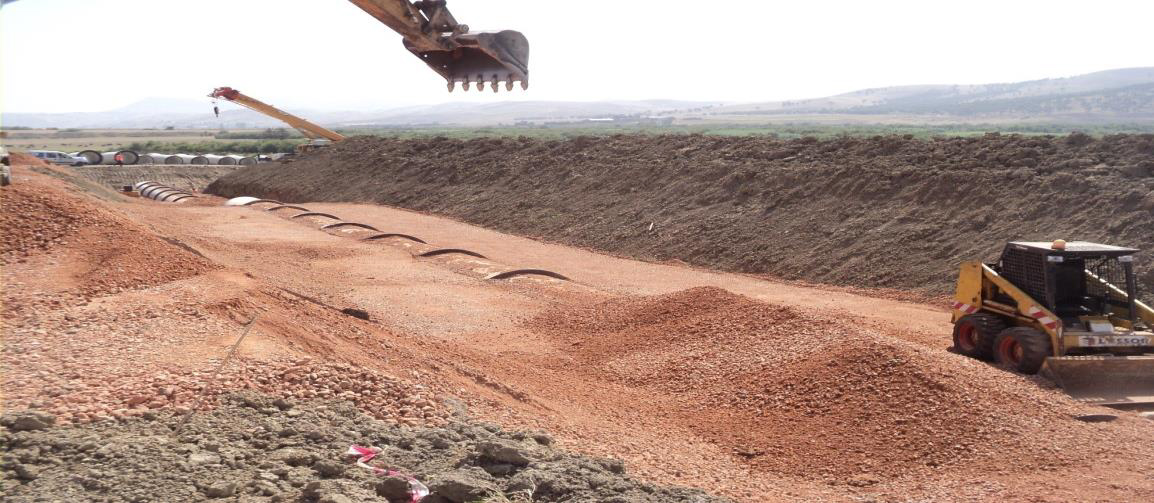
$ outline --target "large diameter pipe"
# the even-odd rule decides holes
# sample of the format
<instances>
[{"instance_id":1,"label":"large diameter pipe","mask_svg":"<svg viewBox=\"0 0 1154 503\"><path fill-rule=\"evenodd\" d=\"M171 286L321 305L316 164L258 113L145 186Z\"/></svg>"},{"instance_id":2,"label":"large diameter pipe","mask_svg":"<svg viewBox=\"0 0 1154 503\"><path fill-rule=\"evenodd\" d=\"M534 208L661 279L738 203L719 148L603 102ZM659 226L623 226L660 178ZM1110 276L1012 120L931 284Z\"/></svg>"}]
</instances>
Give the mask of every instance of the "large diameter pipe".
<instances>
[{"instance_id":1,"label":"large diameter pipe","mask_svg":"<svg viewBox=\"0 0 1154 503\"><path fill-rule=\"evenodd\" d=\"M231 156L221 156L218 162L219 165L235 165L238 163L238 159Z\"/></svg>"},{"instance_id":2,"label":"large diameter pipe","mask_svg":"<svg viewBox=\"0 0 1154 503\"><path fill-rule=\"evenodd\" d=\"M254 165L258 163L258 162L256 157L244 157L238 160L238 164L243 165Z\"/></svg>"},{"instance_id":3,"label":"large diameter pipe","mask_svg":"<svg viewBox=\"0 0 1154 503\"><path fill-rule=\"evenodd\" d=\"M260 200L259 198L248 196L239 196L230 199L225 202L225 206L244 206L249 203L254 202Z\"/></svg>"},{"instance_id":4,"label":"large diameter pipe","mask_svg":"<svg viewBox=\"0 0 1154 503\"><path fill-rule=\"evenodd\" d=\"M89 164L100 164L102 159L102 153L92 150L84 150L72 155L85 158Z\"/></svg>"},{"instance_id":5,"label":"large diameter pipe","mask_svg":"<svg viewBox=\"0 0 1154 503\"><path fill-rule=\"evenodd\" d=\"M119 154L122 156L123 164L128 165L138 164L140 158L139 154L136 152L128 150L122 150L124 151L106 152L101 154L100 164L109 165L115 164L115 156Z\"/></svg>"},{"instance_id":6,"label":"large diameter pipe","mask_svg":"<svg viewBox=\"0 0 1154 503\"><path fill-rule=\"evenodd\" d=\"M169 156L167 154L153 153L149 153L141 156L141 163L150 164L166 164L166 161Z\"/></svg>"},{"instance_id":7,"label":"large diameter pipe","mask_svg":"<svg viewBox=\"0 0 1154 503\"><path fill-rule=\"evenodd\" d=\"M189 164L206 165L210 163L207 157L203 155L198 155L193 157Z\"/></svg>"},{"instance_id":8,"label":"large diameter pipe","mask_svg":"<svg viewBox=\"0 0 1154 503\"><path fill-rule=\"evenodd\" d=\"M140 196L163 202L174 202L178 203L190 198L197 197L189 192L153 182L141 182L134 186L139 192Z\"/></svg>"},{"instance_id":9,"label":"large diameter pipe","mask_svg":"<svg viewBox=\"0 0 1154 503\"><path fill-rule=\"evenodd\" d=\"M183 164L184 162L181 158L175 155L164 154L158 153L150 153L149 156L155 159L158 159L157 164Z\"/></svg>"}]
</instances>

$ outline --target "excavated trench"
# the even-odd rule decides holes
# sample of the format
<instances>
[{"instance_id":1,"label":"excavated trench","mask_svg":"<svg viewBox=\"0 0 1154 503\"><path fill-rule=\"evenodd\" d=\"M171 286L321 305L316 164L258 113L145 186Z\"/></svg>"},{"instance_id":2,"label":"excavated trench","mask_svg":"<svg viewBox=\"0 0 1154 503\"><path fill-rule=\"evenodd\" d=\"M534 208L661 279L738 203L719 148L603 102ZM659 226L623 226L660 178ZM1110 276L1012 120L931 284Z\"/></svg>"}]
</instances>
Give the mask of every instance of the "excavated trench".
<instances>
[{"instance_id":1,"label":"excavated trench","mask_svg":"<svg viewBox=\"0 0 1154 503\"><path fill-rule=\"evenodd\" d=\"M983 137L922 139L894 136L783 140L763 137L741 137L620 135L553 140L522 138L451 139L442 137L411 139L356 137L289 164L248 167L219 178L206 191L224 196L251 195L293 203L318 201L378 203L444 215L502 231L649 260L678 260L701 266L831 284L913 290L936 296L951 292L959 262L976 258L994 260L1007 240L1087 240L1143 248L1137 264L1145 301L1154 300L1154 217L1154 135L1035 137L991 134Z\"/></svg>"}]
</instances>

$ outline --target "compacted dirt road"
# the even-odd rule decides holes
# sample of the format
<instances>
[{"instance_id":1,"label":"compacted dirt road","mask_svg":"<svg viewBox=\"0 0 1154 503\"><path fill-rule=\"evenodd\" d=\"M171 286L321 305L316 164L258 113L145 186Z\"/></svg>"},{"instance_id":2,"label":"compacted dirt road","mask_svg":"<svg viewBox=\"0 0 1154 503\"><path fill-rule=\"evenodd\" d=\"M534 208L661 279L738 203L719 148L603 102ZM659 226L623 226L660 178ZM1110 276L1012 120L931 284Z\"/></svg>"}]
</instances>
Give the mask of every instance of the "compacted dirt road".
<instances>
[{"instance_id":1,"label":"compacted dirt road","mask_svg":"<svg viewBox=\"0 0 1154 503\"><path fill-rule=\"evenodd\" d=\"M949 352L949 314L942 306L903 301L900 292L870 291L789 283L670 264L646 263L515 237L438 217L374 205L305 203L299 206L337 219L267 202L228 207L212 196L176 205L85 193L60 180L23 172L26 190L70 201L64 210L49 200L40 219L51 224L60 214L85 213L88 219L49 236L40 230L15 231L5 254L5 409L36 405L77 423L195 406L197 395L216 396L204 386L206 376L253 315L260 316L218 388L248 388L300 398L344 398L390 424L439 426L461 411L505 426L549 431L560 447L586 454L620 458L634 475L658 483L689 486L739 501L812 500L1148 500L1154 498L1154 422L1123 411L1113 423L1086 423L1075 417L1104 411L1075 403L1037 379L1015 376ZM559 272L571 281L536 275L486 280L492 274L524 268ZM378 231L348 225L320 228L339 221L368 224ZM447 248L468 250L484 257L457 252L419 256ZM382 233L405 234L425 242L397 236L364 240ZM90 229L79 243L71 229Z\"/></svg>"}]
</instances>

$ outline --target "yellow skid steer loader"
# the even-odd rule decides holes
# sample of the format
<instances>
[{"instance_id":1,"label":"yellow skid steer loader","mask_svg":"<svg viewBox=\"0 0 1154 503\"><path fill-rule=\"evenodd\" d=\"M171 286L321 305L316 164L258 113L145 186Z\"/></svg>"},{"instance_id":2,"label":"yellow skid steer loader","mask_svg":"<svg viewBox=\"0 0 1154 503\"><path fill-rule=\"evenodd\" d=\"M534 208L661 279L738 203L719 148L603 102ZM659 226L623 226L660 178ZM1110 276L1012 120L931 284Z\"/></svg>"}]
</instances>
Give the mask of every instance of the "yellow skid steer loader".
<instances>
[{"instance_id":1,"label":"yellow skid steer loader","mask_svg":"<svg viewBox=\"0 0 1154 503\"><path fill-rule=\"evenodd\" d=\"M1026 374L1043 373L1077 400L1105 405L1154 404L1154 310L1139 301L1132 263L1136 249L1085 242L1009 242L997 263L967 262L962 264L953 305L954 347L961 354L980 359L991 359L1009 369Z\"/></svg>"}]
</instances>

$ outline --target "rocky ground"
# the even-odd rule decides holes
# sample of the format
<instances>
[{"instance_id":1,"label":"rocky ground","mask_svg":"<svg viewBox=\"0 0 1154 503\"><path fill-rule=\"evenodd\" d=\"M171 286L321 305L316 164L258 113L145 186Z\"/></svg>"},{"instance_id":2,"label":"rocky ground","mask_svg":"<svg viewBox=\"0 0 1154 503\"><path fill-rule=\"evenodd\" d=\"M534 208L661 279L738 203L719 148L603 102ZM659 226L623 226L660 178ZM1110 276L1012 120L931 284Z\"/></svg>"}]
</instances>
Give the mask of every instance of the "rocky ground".
<instances>
[{"instance_id":1,"label":"rocky ground","mask_svg":"<svg viewBox=\"0 0 1154 503\"><path fill-rule=\"evenodd\" d=\"M410 428L374 419L350 402L285 399L249 392L222 396L220 407L192 415L185 425L183 413L170 409L92 423L82 427L58 426L50 413L33 410L0 417L4 478L1 482L6 501L197 501L206 500L348 502L411 502L414 492L408 477L418 480L431 493L422 502L596 501L609 502L719 502L700 491L659 487L631 478L620 460L579 457L551 447L552 438L545 433L507 432L496 426L457 419L441 428ZM351 446L369 447L377 454L368 465L398 474L381 473L355 464L360 456L348 455Z\"/></svg>"},{"instance_id":2,"label":"rocky ground","mask_svg":"<svg viewBox=\"0 0 1154 503\"><path fill-rule=\"evenodd\" d=\"M650 260L678 260L701 266L831 284L913 290L934 295L950 293L960 260L995 259L1008 240L1092 240L1144 249L1137 266L1147 299L1154 301L1154 168L1154 135L1040 137L991 134L984 137L921 139L899 136L781 139L758 137L620 135L553 140L523 138L433 139L353 138L286 166L244 168L221 178L207 189L212 194L269 197L288 202L319 201L372 202L437 213L499 230Z\"/></svg>"},{"instance_id":3,"label":"rocky ground","mask_svg":"<svg viewBox=\"0 0 1154 503\"><path fill-rule=\"evenodd\" d=\"M292 218L299 210L270 211L272 203L230 208L211 195L180 206L124 197L64 169L16 167L17 183L0 189L3 210L0 376L3 380L5 496L15 501L59 500L162 501L209 498L350 501L399 497L409 482L379 478L344 455L352 444L383 449L375 462L414 476L451 501L694 501L711 496L743 501L1018 501L1145 501L1154 497L1152 422L1132 412L1112 411L1113 422L1079 420L1102 409L1075 403L1041 380L1021 377L949 352L949 314L939 307L833 288L818 288L672 265L642 263L515 237L439 218L373 205L307 203L308 207L389 231L421 236L427 244L396 238L362 241L363 229L322 229L332 218ZM534 277L488 280L489 272L537 266L567 273L573 281ZM416 256L422 249L463 247L483 252L485 259L467 255ZM186 429L174 431L186 413L193 413Z\"/></svg>"}]
</instances>

